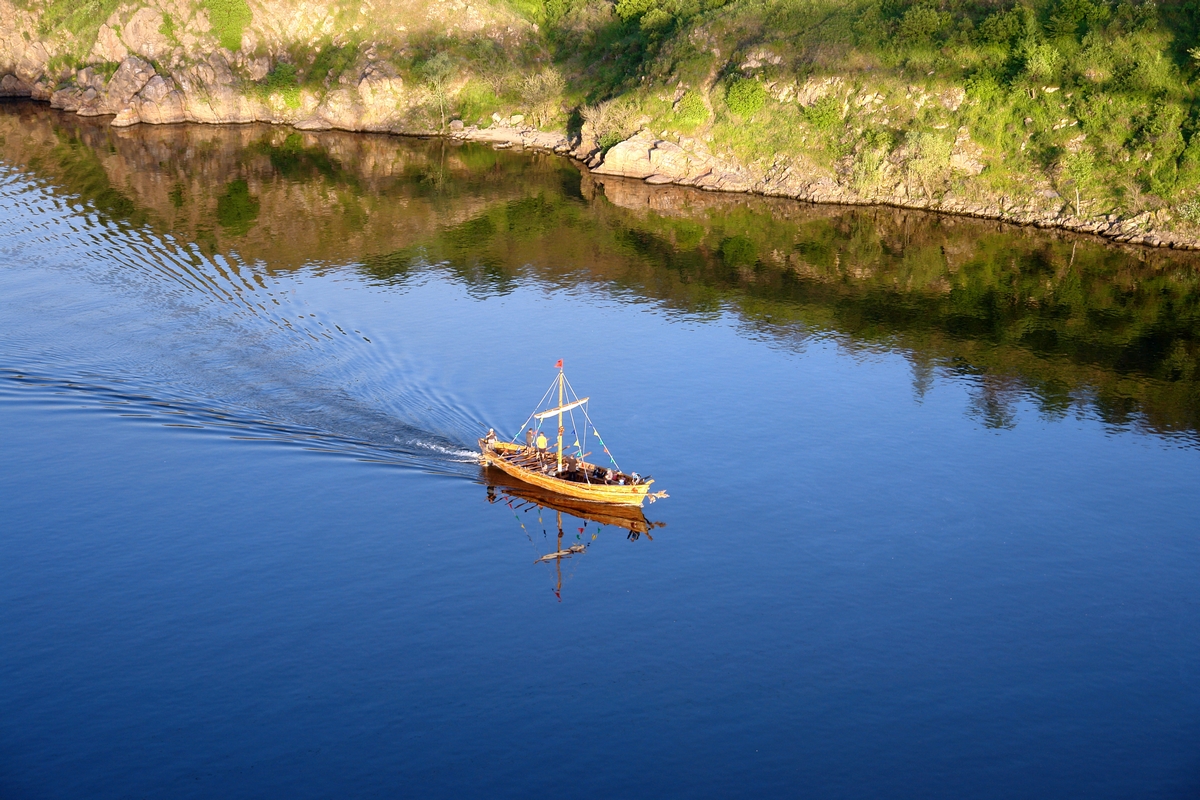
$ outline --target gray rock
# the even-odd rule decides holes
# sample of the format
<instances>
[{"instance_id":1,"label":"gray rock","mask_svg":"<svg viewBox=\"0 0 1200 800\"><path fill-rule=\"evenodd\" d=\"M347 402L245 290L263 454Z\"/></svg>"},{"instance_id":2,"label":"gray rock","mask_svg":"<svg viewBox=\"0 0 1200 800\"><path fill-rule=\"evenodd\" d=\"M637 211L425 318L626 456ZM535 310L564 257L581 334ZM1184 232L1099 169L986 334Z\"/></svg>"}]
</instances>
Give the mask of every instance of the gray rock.
<instances>
[{"instance_id":1,"label":"gray rock","mask_svg":"<svg viewBox=\"0 0 1200 800\"><path fill-rule=\"evenodd\" d=\"M158 58L168 53L171 48L170 42L160 31L163 24L163 14L157 9L147 6L137 10L122 28L121 38L130 51L150 59Z\"/></svg>"},{"instance_id":2,"label":"gray rock","mask_svg":"<svg viewBox=\"0 0 1200 800\"><path fill-rule=\"evenodd\" d=\"M675 143L656 139L648 132L643 132L610 148L604 156L601 164L592 170L598 174L644 179L657 175L669 178L672 182L687 179L697 179L712 172L713 166L710 157L685 150Z\"/></svg>"},{"instance_id":3,"label":"gray rock","mask_svg":"<svg viewBox=\"0 0 1200 800\"><path fill-rule=\"evenodd\" d=\"M131 101L129 109L121 111L113 122L114 126L134 124L139 121L154 124L176 123L186 121L183 94L176 87L172 78L154 75Z\"/></svg>"},{"instance_id":4,"label":"gray rock","mask_svg":"<svg viewBox=\"0 0 1200 800\"><path fill-rule=\"evenodd\" d=\"M124 60L129 54L128 49L115 30L105 23L100 27L96 41L90 53L89 58L98 61L119 62Z\"/></svg>"},{"instance_id":5,"label":"gray rock","mask_svg":"<svg viewBox=\"0 0 1200 800\"><path fill-rule=\"evenodd\" d=\"M0 97L29 97L32 93L32 86L17 76L10 73L3 76L0 80Z\"/></svg>"}]
</instances>

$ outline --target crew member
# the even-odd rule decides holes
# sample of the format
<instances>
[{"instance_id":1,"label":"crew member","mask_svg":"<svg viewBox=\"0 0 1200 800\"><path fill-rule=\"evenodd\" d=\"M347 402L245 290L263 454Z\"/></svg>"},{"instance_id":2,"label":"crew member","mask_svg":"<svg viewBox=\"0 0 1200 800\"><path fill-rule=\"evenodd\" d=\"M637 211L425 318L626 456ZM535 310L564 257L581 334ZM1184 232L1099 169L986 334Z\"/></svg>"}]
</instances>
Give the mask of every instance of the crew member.
<instances>
[{"instance_id":1,"label":"crew member","mask_svg":"<svg viewBox=\"0 0 1200 800\"><path fill-rule=\"evenodd\" d=\"M541 457L545 455L548 445L548 441L544 433L538 432L536 439L536 445L538 453Z\"/></svg>"},{"instance_id":2,"label":"crew member","mask_svg":"<svg viewBox=\"0 0 1200 800\"><path fill-rule=\"evenodd\" d=\"M526 437L526 445L527 449L532 449L534 443L534 439L535 435L533 429L531 428L527 430Z\"/></svg>"}]
</instances>

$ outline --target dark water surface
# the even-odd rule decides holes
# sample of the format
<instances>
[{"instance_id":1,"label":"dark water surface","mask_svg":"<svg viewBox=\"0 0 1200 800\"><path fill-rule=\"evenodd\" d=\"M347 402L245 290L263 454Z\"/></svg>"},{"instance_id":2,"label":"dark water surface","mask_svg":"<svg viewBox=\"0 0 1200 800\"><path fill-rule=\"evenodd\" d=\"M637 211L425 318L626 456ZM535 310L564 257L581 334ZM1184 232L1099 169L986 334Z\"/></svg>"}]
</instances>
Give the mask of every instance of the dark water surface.
<instances>
[{"instance_id":1,"label":"dark water surface","mask_svg":"<svg viewBox=\"0 0 1200 800\"><path fill-rule=\"evenodd\" d=\"M1194 797L1200 789L1200 266L1196 259L966 220L715 195L593 179L560 158L382 137L247 127L111 127L23 103L0 109L0 797L427 796ZM566 539L589 547L557 567L534 560L556 548L556 515L533 504L490 502L471 444L488 424L511 436L549 382L560 357L622 466L652 474L671 499L648 507L650 536L565 516Z\"/></svg>"}]
</instances>

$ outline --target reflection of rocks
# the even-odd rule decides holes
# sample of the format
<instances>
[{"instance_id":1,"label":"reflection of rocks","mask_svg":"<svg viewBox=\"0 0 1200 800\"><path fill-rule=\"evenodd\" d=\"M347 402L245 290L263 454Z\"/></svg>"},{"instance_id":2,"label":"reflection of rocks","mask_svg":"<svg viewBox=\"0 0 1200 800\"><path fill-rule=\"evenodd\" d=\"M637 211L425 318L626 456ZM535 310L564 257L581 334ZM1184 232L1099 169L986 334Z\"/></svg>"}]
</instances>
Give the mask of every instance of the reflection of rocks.
<instances>
[{"instance_id":1,"label":"reflection of rocks","mask_svg":"<svg viewBox=\"0 0 1200 800\"><path fill-rule=\"evenodd\" d=\"M19 104L0 112L0 142L5 162L27 170L33 165L55 184L83 193L84 201L97 201L86 193L104 190L99 198L125 197L118 206L124 214L131 208L155 221L155 227L211 251L236 251L242 258L267 262L274 268L294 267L315 261L342 262L360 259L366 254L395 251L440 229L475 216L490 204L521 196L541 179L560 185L559 166L523 155L486 152L510 167L475 193L456 192L453 204L425 195L438 181L453 186L459 177L470 173L470 155L459 145L436 140L426 142L336 131L310 133L262 125L216 126L193 125L112 127L104 120L68 116L34 104ZM244 180L247 203L257 203L257 215L241 224L231 224L229 211L243 195L235 181ZM65 141L79 143L69 161L57 167L56 149ZM170 91L167 79L155 75L141 92ZM72 169L85 166L79 186L72 183ZM218 199L226 195L224 224L219 216ZM93 182L98 174L104 176L108 187Z\"/></svg>"},{"instance_id":2,"label":"reflection of rocks","mask_svg":"<svg viewBox=\"0 0 1200 800\"><path fill-rule=\"evenodd\" d=\"M0 108L0 152L5 163L36 178L48 191L177 243L182 259L223 253L230 262L262 263L248 272L317 264L360 265L371 280L400 281L424 268L484 290L529 277L561 286L582 280L687 310L727 309L749 327L788 342L792 329L832 331L849 346L913 351L914 363L997 375L984 404L993 422L1003 422L1004 376L1019 376L1024 386L1045 386L1054 397L1094 398L1102 414L1109 400L1135 405L1156 430L1195 432L1200 426L1196 387L1196 327L1187 312L1200 296L1196 256L1116 246L988 221L892 208L859 209L677 186L654 186L640 179L582 172L578 195L569 162L538 154L513 154L471 144L338 132L303 132L264 125L111 127L107 121L58 113L22 102ZM1170 353L1150 353L1140 332L1150 330L1179 345ZM974 339L962 329L963 319L990 319L986 335ZM170 91L167 77L153 76L140 92ZM1027 341L1030 330L1054 335ZM506 137L529 134L509 128Z\"/></svg>"}]
</instances>

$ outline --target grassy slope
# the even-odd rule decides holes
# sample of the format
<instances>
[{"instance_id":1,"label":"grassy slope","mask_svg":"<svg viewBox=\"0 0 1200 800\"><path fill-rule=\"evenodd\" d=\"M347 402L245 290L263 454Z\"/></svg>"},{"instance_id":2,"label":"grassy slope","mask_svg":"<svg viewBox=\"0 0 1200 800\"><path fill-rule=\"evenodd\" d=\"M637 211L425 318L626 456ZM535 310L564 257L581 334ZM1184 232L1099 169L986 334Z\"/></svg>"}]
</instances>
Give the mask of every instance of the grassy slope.
<instances>
[{"instance_id":1,"label":"grassy slope","mask_svg":"<svg viewBox=\"0 0 1200 800\"><path fill-rule=\"evenodd\" d=\"M1084 214L1128 213L1168 206L1181 217L1200 221L1200 204L1191 200L1200 182L1200 122L1193 107L1197 60L1187 52L1196 42L1199 2L1166 5L1109 0L807 0L621 0L614 5L598 0L549 0L542 22L578 97L591 101L625 97L653 130L704 136L714 148L767 168L779 155L836 170L868 193L883 164L901 162L894 170L936 192L953 188L947 157L957 130L966 125L988 167L976 181L987 189L1021 191L1037 175L1074 207L1077 189ZM828 76L844 82L826 97L802 106L784 89L815 85ZM956 104L955 89L965 90L965 103Z\"/></svg>"}]
</instances>

